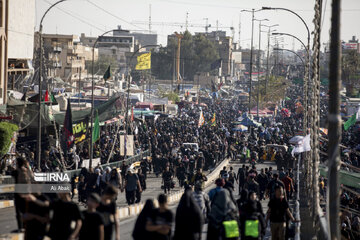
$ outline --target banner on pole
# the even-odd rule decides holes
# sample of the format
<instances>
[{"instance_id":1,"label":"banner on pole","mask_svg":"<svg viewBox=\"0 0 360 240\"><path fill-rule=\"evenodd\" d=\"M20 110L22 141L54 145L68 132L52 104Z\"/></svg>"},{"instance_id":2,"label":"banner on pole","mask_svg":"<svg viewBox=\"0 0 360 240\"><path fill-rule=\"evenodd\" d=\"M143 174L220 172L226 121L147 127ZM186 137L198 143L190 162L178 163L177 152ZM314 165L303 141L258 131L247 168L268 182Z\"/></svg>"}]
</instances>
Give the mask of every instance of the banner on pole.
<instances>
[{"instance_id":1,"label":"banner on pole","mask_svg":"<svg viewBox=\"0 0 360 240\"><path fill-rule=\"evenodd\" d=\"M126 152L126 156L133 156L134 154L134 136L132 135L127 135L125 141L125 135L121 135L120 138L120 155L123 156L125 155L125 151ZM125 147L125 143L126 145L126 150Z\"/></svg>"}]
</instances>

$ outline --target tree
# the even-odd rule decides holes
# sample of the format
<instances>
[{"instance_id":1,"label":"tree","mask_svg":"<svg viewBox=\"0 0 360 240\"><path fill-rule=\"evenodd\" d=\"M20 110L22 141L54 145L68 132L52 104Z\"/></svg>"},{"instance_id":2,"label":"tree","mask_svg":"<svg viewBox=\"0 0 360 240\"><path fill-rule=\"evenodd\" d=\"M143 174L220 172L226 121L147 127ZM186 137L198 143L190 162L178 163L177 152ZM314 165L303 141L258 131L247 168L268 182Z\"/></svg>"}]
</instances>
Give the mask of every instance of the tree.
<instances>
[{"instance_id":1,"label":"tree","mask_svg":"<svg viewBox=\"0 0 360 240\"><path fill-rule=\"evenodd\" d=\"M356 82L360 79L359 73L360 69L360 54L355 51L356 50L352 50L342 56L342 64L341 69L342 67L342 79L345 84L346 88L346 95L350 97L356 95L356 89L354 89L354 86Z\"/></svg>"},{"instance_id":2,"label":"tree","mask_svg":"<svg viewBox=\"0 0 360 240\"><path fill-rule=\"evenodd\" d=\"M103 75L107 69L110 64L111 71L113 72L119 68L119 64L115 57L111 56L104 55L100 55L97 61L94 62L94 74L96 74ZM86 60L85 67L89 74L92 74L92 61L87 61Z\"/></svg>"},{"instance_id":3,"label":"tree","mask_svg":"<svg viewBox=\"0 0 360 240\"><path fill-rule=\"evenodd\" d=\"M214 43L209 40L203 35L199 34L199 35L192 36L190 32L186 31L183 34L183 38L181 41L180 64L180 73L183 78L187 80L193 80L193 79L197 72L205 72L210 71L210 64L219 58L218 50ZM160 79L172 79L172 75L174 70L174 58L176 58L177 46L177 38L172 38L174 39L169 39L167 47L160 48L158 52L153 53L152 60L152 71L155 76Z\"/></svg>"}]
</instances>

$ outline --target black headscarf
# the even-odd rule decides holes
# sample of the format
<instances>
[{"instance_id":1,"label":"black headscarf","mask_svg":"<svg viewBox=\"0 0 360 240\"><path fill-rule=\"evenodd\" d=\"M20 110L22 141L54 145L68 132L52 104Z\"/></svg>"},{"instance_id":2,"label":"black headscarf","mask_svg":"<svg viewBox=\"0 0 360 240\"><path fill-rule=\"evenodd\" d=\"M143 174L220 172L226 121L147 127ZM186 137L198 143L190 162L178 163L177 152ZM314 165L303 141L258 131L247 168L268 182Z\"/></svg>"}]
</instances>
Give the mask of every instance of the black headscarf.
<instances>
[{"instance_id":1,"label":"black headscarf","mask_svg":"<svg viewBox=\"0 0 360 240\"><path fill-rule=\"evenodd\" d=\"M174 240L197 240L201 239L202 228L204 222L203 215L192 194L192 190L189 188L185 190L185 191L181 198L176 212L175 225L175 229Z\"/></svg>"},{"instance_id":2,"label":"black headscarf","mask_svg":"<svg viewBox=\"0 0 360 240\"><path fill-rule=\"evenodd\" d=\"M154 205L153 200L149 199L148 199L145 204L143 208L136 221L132 235L134 239L134 240L138 240L146 239L148 238L150 233L145 229L147 220L150 216L154 208Z\"/></svg>"}]
</instances>

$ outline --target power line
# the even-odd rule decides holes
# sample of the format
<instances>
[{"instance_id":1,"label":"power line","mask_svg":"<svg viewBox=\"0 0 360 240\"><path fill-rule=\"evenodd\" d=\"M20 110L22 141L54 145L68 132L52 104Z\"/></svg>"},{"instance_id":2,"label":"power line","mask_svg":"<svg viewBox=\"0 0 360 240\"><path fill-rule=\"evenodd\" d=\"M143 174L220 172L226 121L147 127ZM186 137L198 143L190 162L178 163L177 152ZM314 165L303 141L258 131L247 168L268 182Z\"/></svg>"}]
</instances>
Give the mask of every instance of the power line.
<instances>
[{"instance_id":1,"label":"power line","mask_svg":"<svg viewBox=\"0 0 360 240\"><path fill-rule=\"evenodd\" d=\"M101 29L98 27L84 20L77 16L72 14L65 10L61 8L56 6L57 9L66 14L82 22L83 23L88 25L94 28L95 28L100 31L103 31L103 29ZM46 0L42 0L44 1L50 5L52 5L52 3Z\"/></svg>"},{"instance_id":2,"label":"power line","mask_svg":"<svg viewBox=\"0 0 360 240\"><path fill-rule=\"evenodd\" d=\"M136 25L131 23L132 22L126 21L126 20L119 17L105 9L94 3L89 0L86 1L88 2L92 5L106 13L114 17L115 18L119 19L119 20L124 22L137 28L144 30L147 30Z\"/></svg>"}]
</instances>

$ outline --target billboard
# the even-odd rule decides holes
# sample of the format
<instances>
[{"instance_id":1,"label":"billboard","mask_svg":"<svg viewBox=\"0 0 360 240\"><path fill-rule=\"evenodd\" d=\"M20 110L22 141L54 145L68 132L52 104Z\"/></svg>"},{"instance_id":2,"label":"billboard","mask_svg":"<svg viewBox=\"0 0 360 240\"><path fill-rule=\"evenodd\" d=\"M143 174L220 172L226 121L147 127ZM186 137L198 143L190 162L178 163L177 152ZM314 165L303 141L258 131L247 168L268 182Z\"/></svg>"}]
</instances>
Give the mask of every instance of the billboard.
<instances>
[{"instance_id":1,"label":"billboard","mask_svg":"<svg viewBox=\"0 0 360 240\"><path fill-rule=\"evenodd\" d=\"M358 43L343 43L342 46L343 49L346 50L357 50L358 48Z\"/></svg>"}]
</instances>

